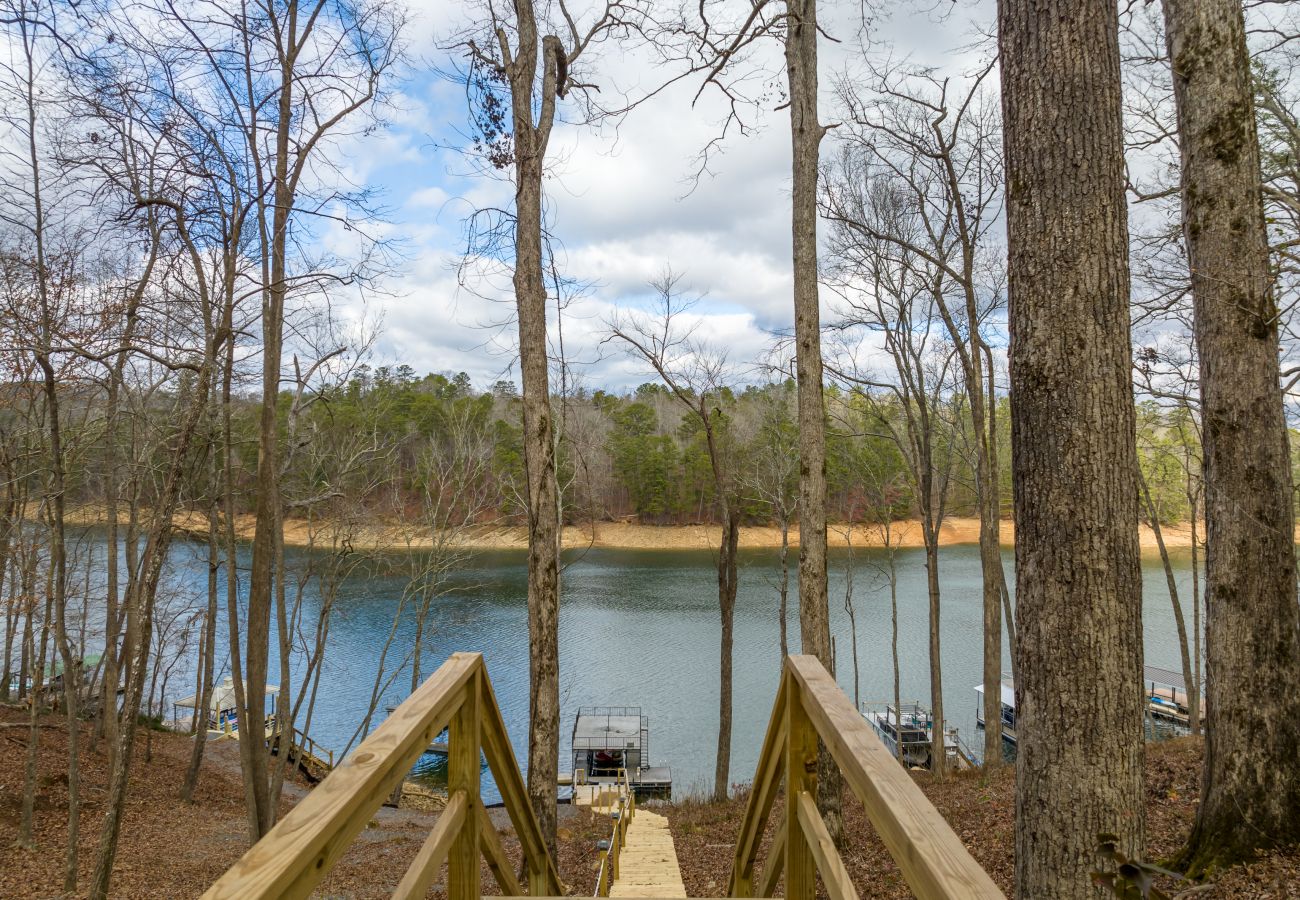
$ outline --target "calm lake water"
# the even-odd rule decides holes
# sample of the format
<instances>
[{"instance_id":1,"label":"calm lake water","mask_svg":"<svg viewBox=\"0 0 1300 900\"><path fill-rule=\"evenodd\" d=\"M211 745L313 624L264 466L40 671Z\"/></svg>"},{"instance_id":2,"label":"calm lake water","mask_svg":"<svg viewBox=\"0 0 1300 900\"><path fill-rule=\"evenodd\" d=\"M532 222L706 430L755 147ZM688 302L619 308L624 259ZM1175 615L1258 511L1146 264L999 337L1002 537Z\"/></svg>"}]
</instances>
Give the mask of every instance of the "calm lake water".
<instances>
[{"instance_id":1,"label":"calm lake water","mask_svg":"<svg viewBox=\"0 0 1300 900\"><path fill-rule=\"evenodd\" d=\"M569 731L578 707L586 705L638 705L650 719L650 762L672 767L675 795L707 790L712 782L717 739L719 626L713 558L709 552L592 550L566 556L560 621L562 769L567 768ZM528 655L525 558L521 552L479 554L458 578L456 589L437 603L426 675L456 650L482 651L518 757L525 764L528 702ZM349 578L338 597L311 733L324 746L342 749L357 726L368 702L378 658L407 579L391 571ZM731 781L750 780L774 698L779 660L776 551L743 551L735 629L734 704ZM977 746L974 686L982 680L980 572L977 547L946 548L941 555L943 684L946 716L968 743ZM860 670L858 692L863 702L892 696L889 598L882 551L854 552L854 590ZM927 603L923 552L898 552L901 687L904 699L929 699ZM1146 663L1178 669L1180 664L1171 606L1159 560L1144 559L1144 616ZM850 626L844 607L846 554L833 552L830 586L840 685L854 697ZM205 548L180 543L174 551L177 574L168 589L200 597L206 583ZM169 700L193 692L192 677L183 663L171 677ZM409 672L388 688L380 708L400 702L409 690ZM1190 628L1190 563L1178 556L1180 583ZM798 648L797 595L791 586L790 644ZM403 626L395 642L399 655L410 647L414 629ZM307 594L305 620L313 621L320 597ZM1008 551L1003 558L1009 575L1013 562Z\"/></svg>"}]
</instances>

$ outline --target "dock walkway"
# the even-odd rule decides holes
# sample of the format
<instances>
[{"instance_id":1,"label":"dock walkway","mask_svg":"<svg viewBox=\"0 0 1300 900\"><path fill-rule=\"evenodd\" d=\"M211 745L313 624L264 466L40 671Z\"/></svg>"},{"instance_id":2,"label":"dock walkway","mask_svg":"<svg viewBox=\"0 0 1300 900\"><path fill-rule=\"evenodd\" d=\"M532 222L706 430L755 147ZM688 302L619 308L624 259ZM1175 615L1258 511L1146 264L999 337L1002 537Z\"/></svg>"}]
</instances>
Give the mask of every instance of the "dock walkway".
<instances>
[{"instance_id":1,"label":"dock walkway","mask_svg":"<svg viewBox=\"0 0 1300 900\"><path fill-rule=\"evenodd\" d=\"M588 808L599 816L617 813L613 835L607 844L608 854L603 851L596 895L617 898L682 898L687 897L668 818L636 804L631 782L625 779L615 782L573 784L573 804ZM627 821L618 821L625 815Z\"/></svg>"},{"instance_id":2,"label":"dock walkway","mask_svg":"<svg viewBox=\"0 0 1300 900\"><path fill-rule=\"evenodd\" d=\"M639 807L629 826L619 864L619 875L610 888L609 897L629 897L682 898L687 897L667 817Z\"/></svg>"}]
</instances>

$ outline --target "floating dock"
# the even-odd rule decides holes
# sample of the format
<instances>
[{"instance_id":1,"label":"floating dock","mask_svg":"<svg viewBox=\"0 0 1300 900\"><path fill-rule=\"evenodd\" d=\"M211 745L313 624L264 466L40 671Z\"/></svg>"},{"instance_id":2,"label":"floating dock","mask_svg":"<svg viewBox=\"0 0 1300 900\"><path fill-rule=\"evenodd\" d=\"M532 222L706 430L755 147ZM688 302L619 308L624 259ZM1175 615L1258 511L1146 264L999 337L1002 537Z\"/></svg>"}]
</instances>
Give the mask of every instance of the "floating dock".
<instances>
[{"instance_id":1,"label":"floating dock","mask_svg":"<svg viewBox=\"0 0 1300 900\"><path fill-rule=\"evenodd\" d=\"M1189 692L1182 674L1174 670L1145 665L1143 681L1147 704L1146 713L1148 718L1172 724L1176 729L1188 729L1190 725L1190 713L1188 703ZM1005 675L1000 687L1001 699L1002 738L1009 744L1016 744L1016 715L1014 678ZM985 728L983 709L984 684L975 687L977 697L976 710L977 727ZM1200 708L1204 710L1204 697Z\"/></svg>"},{"instance_id":2,"label":"floating dock","mask_svg":"<svg viewBox=\"0 0 1300 900\"><path fill-rule=\"evenodd\" d=\"M672 779L670 767L650 765L649 717L642 715L640 707L583 707L578 710L571 735L571 769L569 775L561 777L561 785L570 787L576 803L579 794L599 793L602 785L607 788L620 780L620 774L625 772L630 788L639 797L671 798ZM578 789L584 786L596 786L584 792Z\"/></svg>"}]
</instances>

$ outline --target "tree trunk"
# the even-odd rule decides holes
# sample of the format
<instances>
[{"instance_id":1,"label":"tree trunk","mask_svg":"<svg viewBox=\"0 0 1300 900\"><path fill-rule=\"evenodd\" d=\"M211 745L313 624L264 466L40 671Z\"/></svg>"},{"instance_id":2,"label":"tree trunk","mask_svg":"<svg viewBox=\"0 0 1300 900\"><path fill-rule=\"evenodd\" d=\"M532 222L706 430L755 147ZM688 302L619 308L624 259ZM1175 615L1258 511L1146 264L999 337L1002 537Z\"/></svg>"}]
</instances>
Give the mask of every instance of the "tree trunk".
<instances>
[{"instance_id":1,"label":"tree trunk","mask_svg":"<svg viewBox=\"0 0 1300 900\"><path fill-rule=\"evenodd\" d=\"M1292 482L1278 360L1278 320L1261 195L1260 161L1242 6L1233 0L1167 0L1164 6L1182 159L1183 224L1189 258L1200 369L1206 502L1206 587L1208 714L1202 796L1192 833L1179 861L1193 876L1251 857L1257 850L1300 842L1300 640L1300 607L1297 602Z\"/></svg>"},{"instance_id":2,"label":"tree trunk","mask_svg":"<svg viewBox=\"0 0 1300 900\"><path fill-rule=\"evenodd\" d=\"M817 202L820 142L827 129L818 121L817 0L786 0L789 18L785 55L790 101L792 148L792 232L797 396L800 454L799 587L802 652L817 657L828 669L832 670L827 569L825 416L818 285ZM818 807L836 844L842 840L841 777L824 745L819 748Z\"/></svg>"},{"instance_id":3,"label":"tree trunk","mask_svg":"<svg viewBox=\"0 0 1300 900\"><path fill-rule=\"evenodd\" d=\"M1010 368L1017 595L1017 730L1016 889L1018 897L1091 898L1099 896L1089 874L1106 864L1098 852L1098 834L1114 833L1124 854L1142 859L1144 839L1141 590L1137 508L1135 416L1131 378L1129 286L1117 7L1106 0L1000 0L999 21L1008 194Z\"/></svg>"},{"instance_id":4,"label":"tree trunk","mask_svg":"<svg viewBox=\"0 0 1300 900\"><path fill-rule=\"evenodd\" d=\"M997 438L989 432L981 398L977 420L977 490L980 520L979 543L982 576L984 716L985 725L984 766L991 769L1003 763L1002 747L1001 686L1002 670L1002 606L1004 585L1000 541L1000 505L998 501L998 483L991 445ZM971 397L982 394L982 384L971 393ZM976 404L972 403L973 419ZM978 360L979 354L977 350L973 355Z\"/></svg>"},{"instance_id":5,"label":"tree trunk","mask_svg":"<svg viewBox=\"0 0 1300 900\"><path fill-rule=\"evenodd\" d=\"M26 624L24 630L24 648L28 659L34 664L21 675L20 687L30 677L31 685L27 695L29 704L28 738L24 763L24 773L19 827L16 845L20 848L31 850L35 847L33 832L38 756L40 697L44 667L44 653L37 658L34 629L34 620L36 611L33 567L25 563L21 574L22 596L27 607Z\"/></svg>"},{"instance_id":6,"label":"tree trunk","mask_svg":"<svg viewBox=\"0 0 1300 900\"><path fill-rule=\"evenodd\" d=\"M789 515L783 512L780 520L781 544L779 557L781 570L779 592L779 621L780 643L780 658L782 667L788 652L788 606L789 584L789 531L790 519Z\"/></svg>"},{"instance_id":7,"label":"tree trunk","mask_svg":"<svg viewBox=\"0 0 1300 900\"><path fill-rule=\"evenodd\" d=\"M945 720L943 706L942 681L942 665L940 631L941 620L940 616L939 547L939 525L931 520L923 523L924 530L929 620L929 657L932 718L931 751L931 770L937 780L946 776L947 762L944 736Z\"/></svg>"},{"instance_id":8,"label":"tree trunk","mask_svg":"<svg viewBox=\"0 0 1300 900\"><path fill-rule=\"evenodd\" d=\"M933 297L951 339L962 370L964 387L975 437L975 482L979 528L979 544L982 580L983 661L985 740L984 765L994 767L1002 763L1001 740L1000 689L1002 654L1002 605L1003 575L1000 542L999 474L997 464L995 418L991 409L995 401L991 357L980 334L976 274L976 239L970 232L960 182L947 142L937 123L932 126L941 153L947 184L949 208L953 211L962 260L960 284L964 303L964 323L959 323L950 310L942 281L936 282ZM987 357L990 364L986 386L984 364Z\"/></svg>"},{"instance_id":9,"label":"tree trunk","mask_svg":"<svg viewBox=\"0 0 1300 900\"><path fill-rule=\"evenodd\" d=\"M46 490L46 512L50 526L49 597L53 605L56 647L62 662L62 685L68 729L68 787L67 840L63 887L65 892L75 892L77 881L80 808L79 781L79 729L78 690L81 675L80 654L74 654L69 640L66 617L67 590L65 530L65 467L58 378L54 369L55 335L58 319L50 293L51 274L47 259L41 159L37 144L37 100L35 54L30 23L24 22L21 27L24 74L27 149L30 168L35 262L35 291L39 306L39 323L35 359L43 377L43 391L47 424L49 469Z\"/></svg>"},{"instance_id":10,"label":"tree trunk","mask_svg":"<svg viewBox=\"0 0 1300 900\"><path fill-rule=\"evenodd\" d=\"M1199 733L1199 698L1193 693L1195 682L1190 654L1187 630L1177 587L1177 583L1169 553L1165 543L1157 509L1144 476L1139 467L1138 478L1148 519L1154 535L1166 578L1167 587L1172 605L1179 644L1182 671L1188 699L1189 721L1193 733Z\"/></svg>"},{"instance_id":11,"label":"tree trunk","mask_svg":"<svg viewBox=\"0 0 1300 900\"><path fill-rule=\"evenodd\" d=\"M269 281L262 292L262 399L259 421L254 535L246 617L246 688L235 680L236 699L240 712L240 729L247 735L252 728L260 732L266 717L265 700L270 648L270 621L275 599L277 545L281 527L279 493L280 465L278 403L281 375L285 301L288 287L287 258L288 227L295 196L288 176L294 96L294 66L297 2L289 2L282 35L289 43L281 49L280 86L274 143L274 157L272 230L269 239ZM252 804L248 811L251 841L256 842L272 827L275 815L269 778L269 750L262 740L239 740L246 795Z\"/></svg>"},{"instance_id":12,"label":"tree trunk","mask_svg":"<svg viewBox=\"0 0 1300 900\"><path fill-rule=\"evenodd\" d=\"M901 677L898 652L898 604L896 550L892 543L892 524L887 520L884 526L885 550L887 557L891 613L891 650L893 681L893 694L894 708L901 721ZM895 754L899 763L903 765L903 743L898 739L895 743Z\"/></svg>"},{"instance_id":13,"label":"tree trunk","mask_svg":"<svg viewBox=\"0 0 1300 900\"><path fill-rule=\"evenodd\" d=\"M1202 638L1200 572L1200 551L1198 531L1199 496L1189 493L1191 515L1190 522L1193 631L1193 655L1192 660L1193 682L1191 688L1195 705L1195 716L1191 724L1193 734L1199 735L1202 731L1204 714L1201 705L1203 695L1202 680Z\"/></svg>"},{"instance_id":14,"label":"tree trunk","mask_svg":"<svg viewBox=\"0 0 1300 900\"><path fill-rule=\"evenodd\" d=\"M197 784L205 749L208 731L208 714L214 683L216 629L218 604L218 573L220 568L218 503L219 477L218 457L214 451L211 455L210 483L213 494L209 502L208 557L208 603L202 632L199 686L196 695L196 705L194 713L194 745L181 792L182 802L191 803ZM213 450L217 444L215 427L212 433Z\"/></svg>"},{"instance_id":15,"label":"tree trunk","mask_svg":"<svg viewBox=\"0 0 1300 900\"><path fill-rule=\"evenodd\" d=\"M544 282L541 231L541 197L546 138L531 123L531 69L528 93L516 92L517 122L521 111L527 118L524 132L516 126L516 215L514 284L517 308L522 391L524 456L528 487L528 590L530 654L530 708L528 766L528 792L548 847L554 852L557 826L556 795L560 710L558 660L559 566L559 499L556 475L555 436L549 393L546 314L547 296ZM521 0L519 8L529 7L530 0Z\"/></svg>"},{"instance_id":16,"label":"tree trunk","mask_svg":"<svg viewBox=\"0 0 1300 900\"><path fill-rule=\"evenodd\" d=\"M849 619L853 673L854 707L860 710L860 676L856 621L856 613L853 600L854 576L855 563L852 543L853 519L851 515L846 532L845 593L845 610Z\"/></svg>"},{"instance_id":17,"label":"tree trunk","mask_svg":"<svg viewBox=\"0 0 1300 900\"><path fill-rule=\"evenodd\" d=\"M723 529L719 548L718 569L719 605L721 624L719 699L719 727L715 768L714 801L724 802L729 794L729 769L731 742L733 701L733 650L734 616L738 582L738 569L737 560L740 516L738 511L723 500ZM725 497L723 485L718 484L719 497ZM710 449L716 455L716 449Z\"/></svg>"},{"instance_id":18,"label":"tree trunk","mask_svg":"<svg viewBox=\"0 0 1300 900\"><path fill-rule=\"evenodd\" d=\"M996 518L996 528L994 538L998 558L997 579L1002 609L1002 625L1007 634L1012 676L1015 669L1016 635L1014 617L1010 602L1010 596L1002 560L1000 530L1003 507L1001 488L1002 466L999 448L996 383L996 370L993 363L992 351L987 343L983 343L987 391L987 431L989 444L990 478L993 488L993 502Z\"/></svg>"},{"instance_id":19,"label":"tree trunk","mask_svg":"<svg viewBox=\"0 0 1300 900\"><path fill-rule=\"evenodd\" d=\"M155 601L174 533L173 521L191 463L190 452L194 438L210 405L217 354L225 341L234 341L234 335L228 327L214 336L210 327L205 329L204 357L196 375L188 405L183 392L178 398L178 407L183 410L170 452L138 565L132 565L127 590L127 605L137 621L128 627L127 645L132 653L124 668L128 675L117 744L110 773L97 857L88 894L90 900L107 899L126 801L136 728L149 659ZM178 230L188 248L195 271L203 272L195 245L189 239L182 222L178 219ZM210 301L202 275L197 280L204 309L205 323L210 323ZM127 542L134 542L134 526ZM136 635L133 642L130 636L133 627ZM241 746L254 742L240 741Z\"/></svg>"}]
</instances>

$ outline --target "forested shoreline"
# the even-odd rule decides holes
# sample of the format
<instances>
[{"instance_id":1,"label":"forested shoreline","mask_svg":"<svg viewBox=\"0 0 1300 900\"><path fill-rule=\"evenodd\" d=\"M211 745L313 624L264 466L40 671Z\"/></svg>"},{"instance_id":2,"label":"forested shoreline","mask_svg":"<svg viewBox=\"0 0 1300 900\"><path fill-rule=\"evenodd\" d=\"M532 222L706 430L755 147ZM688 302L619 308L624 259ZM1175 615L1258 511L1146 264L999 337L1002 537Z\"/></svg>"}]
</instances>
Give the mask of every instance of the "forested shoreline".
<instances>
[{"instance_id":1,"label":"forested shoreline","mask_svg":"<svg viewBox=\"0 0 1300 900\"><path fill-rule=\"evenodd\" d=\"M293 420L280 423L281 441L293 441L295 451L283 471L287 523L350 519L376 528L406 522L433 527L518 527L527 515L521 503L523 474L518 392L511 382L499 382L488 391L476 391L465 374L416 376L409 367L362 367L343 383L280 398ZM661 384L648 382L631 392L583 391L558 401L555 414L567 424L557 443L565 525L576 526L618 522L650 526L718 524L717 487L700 423ZM906 426L900 405L886 393L832 387L827 393L829 517L834 524L863 526L910 519L917 509L915 491L898 438ZM717 424L731 502L740 508L744 527L797 522L794 385L787 381L725 388L706 394ZM1185 526L1198 499L1199 438L1186 408L1167 409L1151 399L1139 409L1140 466L1160 523ZM63 433L74 451L67 466L65 496L70 519L83 524L106 524L113 481L101 456L105 423L95 412L104 398L79 393L64 401L73 423ZM944 411L945 425L936 430L936 465L946 473L944 518L976 518L975 464L969 420L956 402ZM255 398L234 398L231 412L233 508L237 523L254 510L258 404ZM6 409L8 459L21 455L22 423L40 415L15 395ZM204 515L208 486L192 474L179 489L177 517ZM1011 472L1002 471L998 503L1001 516L1010 518ZM175 399L163 394L151 400L160 416ZM1001 455L1010 452L1006 427L997 436ZM1005 423L1006 400L997 404Z\"/></svg>"}]
</instances>

